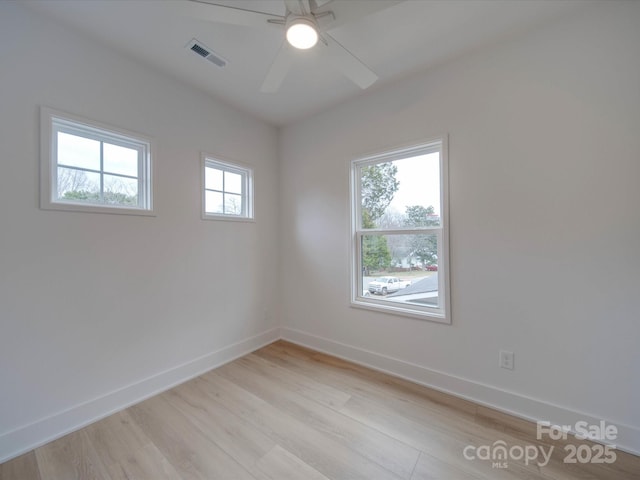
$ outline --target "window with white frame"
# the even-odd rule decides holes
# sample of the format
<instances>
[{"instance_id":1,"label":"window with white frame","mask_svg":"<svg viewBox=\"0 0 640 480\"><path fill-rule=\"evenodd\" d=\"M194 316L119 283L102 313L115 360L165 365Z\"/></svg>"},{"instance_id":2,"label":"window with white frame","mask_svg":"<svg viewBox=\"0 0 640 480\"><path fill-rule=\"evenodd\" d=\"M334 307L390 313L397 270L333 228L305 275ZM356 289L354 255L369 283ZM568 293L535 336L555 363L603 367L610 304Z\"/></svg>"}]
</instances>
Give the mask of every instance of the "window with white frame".
<instances>
[{"instance_id":1,"label":"window with white frame","mask_svg":"<svg viewBox=\"0 0 640 480\"><path fill-rule=\"evenodd\" d=\"M351 166L352 226L352 289L351 302L353 306L418 317L450 324L449 306L447 154L446 136L436 140L354 160Z\"/></svg>"},{"instance_id":2,"label":"window with white frame","mask_svg":"<svg viewBox=\"0 0 640 480\"><path fill-rule=\"evenodd\" d=\"M102 124L43 107L41 111L41 207L47 209L146 215L152 214L151 154L151 140L138 134Z\"/></svg>"},{"instance_id":3,"label":"window with white frame","mask_svg":"<svg viewBox=\"0 0 640 480\"><path fill-rule=\"evenodd\" d=\"M222 161L205 154L202 155L203 184L202 200L203 210L203 219L230 219L247 220L253 218L253 171L249 168Z\"/></svg>"}]
</instances>

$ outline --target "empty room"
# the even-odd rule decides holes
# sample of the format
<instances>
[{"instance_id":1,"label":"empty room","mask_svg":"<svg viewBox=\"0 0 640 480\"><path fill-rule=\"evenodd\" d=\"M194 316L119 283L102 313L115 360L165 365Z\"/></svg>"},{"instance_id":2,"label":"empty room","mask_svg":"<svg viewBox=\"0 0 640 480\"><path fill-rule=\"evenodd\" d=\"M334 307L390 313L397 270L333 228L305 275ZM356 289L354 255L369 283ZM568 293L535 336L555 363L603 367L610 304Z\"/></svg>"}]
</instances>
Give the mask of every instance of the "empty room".
<instances>
[{"instance_id":1,"label":"empty room","mask_svg":"<svg viewBox=\"0 0 640 480\"><path fill-rule=\"evenodd\" d=\"M640 0L0 0L0 480L234 479L249 480L509 480L640 479Z\"/></svg>"}]
</instances>

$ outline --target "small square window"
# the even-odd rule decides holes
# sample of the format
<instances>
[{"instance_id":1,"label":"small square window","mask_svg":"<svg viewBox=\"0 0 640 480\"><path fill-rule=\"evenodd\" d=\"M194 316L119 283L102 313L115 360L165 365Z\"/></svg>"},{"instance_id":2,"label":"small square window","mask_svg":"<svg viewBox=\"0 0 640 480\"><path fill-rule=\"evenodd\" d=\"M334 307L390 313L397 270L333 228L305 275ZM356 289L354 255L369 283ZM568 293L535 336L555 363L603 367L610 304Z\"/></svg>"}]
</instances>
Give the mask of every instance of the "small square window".
<instances>
[{"instance_id":1,"label":"small square window","mask_svg":"<svg viewBox=\"0 0 640 480\"><path fill-rule=\"evenodd\" d=\"M151 196L151 141L139 135L43 107L41 111L41 208L46 209L105 213L153 215Z\"/></svg>"},{"instance_id":2,"label":"small square window","mask_svg":"<svg viewBox=\"0 0 640 480\"><path fill-rule=\"evenodd\" d=\"M203 155L202 159L203 179L203 191L202 206L204 219L223 219L248 220L253 219L253 174L251 169L215 159L208 155Z\"/></svg>"}]
</instances>

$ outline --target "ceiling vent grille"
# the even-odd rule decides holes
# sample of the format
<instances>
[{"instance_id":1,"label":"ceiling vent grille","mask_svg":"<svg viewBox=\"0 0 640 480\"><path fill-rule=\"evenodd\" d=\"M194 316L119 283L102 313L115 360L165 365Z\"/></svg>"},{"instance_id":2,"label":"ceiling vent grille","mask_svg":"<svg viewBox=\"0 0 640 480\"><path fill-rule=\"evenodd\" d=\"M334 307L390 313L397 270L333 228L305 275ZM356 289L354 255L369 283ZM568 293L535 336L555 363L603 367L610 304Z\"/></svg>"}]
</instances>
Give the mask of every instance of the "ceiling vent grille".
<instances>
[{"instance_id":1,"label":"ceiling vent grille","mask_svg":"<svg viewBox=\"0 0 640 480\"><path fill-rule=\"evenodd\" d=\"M211 49L196 39L192 39L187 45L186 48L187 48L201 57L207 60L221 68L227 65L228 61L221 56L216 53Z\"/></svg>"}]
</instances>

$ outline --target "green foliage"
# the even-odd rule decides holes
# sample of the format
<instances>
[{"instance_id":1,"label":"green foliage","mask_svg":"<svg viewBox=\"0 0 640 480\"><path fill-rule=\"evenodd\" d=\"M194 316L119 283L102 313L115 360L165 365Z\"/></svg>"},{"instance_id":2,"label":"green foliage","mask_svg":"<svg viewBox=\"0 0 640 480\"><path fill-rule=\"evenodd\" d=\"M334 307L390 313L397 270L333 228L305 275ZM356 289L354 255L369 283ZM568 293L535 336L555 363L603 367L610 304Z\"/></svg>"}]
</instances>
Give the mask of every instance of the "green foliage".
<instances>
[{"instance_id":1,"label":"green foliage","mask_svg":"<svg viewBox=\"0 0 640 480\"><path fill-rule=\"evenodd\" d=\"M412 227L422 227L435 226L439 225L439 216L435 215L435 210L433 206L424 207L420 205L406 207L406 212L405 225Z\"/></svg>"},{"instance_id":2,"label":"green foliage","mask_svg":"<svg viewBox=\"0 0 640 480\"><path fill-rule=\"evenodd\" d=\"M123 193L113 192L104 192L102 199L99 192L93 192L85 190L66 191L63 196L64 199L71 200L86 201L90 203L95 203L111 205L123 205L134 206L138 204L138 199L136 195L127 195Z\"/></svg>"},{"instance_id":3,"label":"green foliage","mask_svg":"<svg viewBox=\"0 0 640 480\"><path fill-rule=\"evenodd\" d=\"M365 235L362 240L363 262L363 266L365 271L365 275L371 272L384 270L391 266L392 257L388 246L386 237L378 235Z\"/></svg>"},{"instance_id":4,"label":"green foliage","mask_svg":"<svg viewBox=\"0 0 640 480\"><path fill-rule=\"evenodd\" d=\"M79 190L75 191L68 191L64 193L63 198L70 200L88 200L95 201L99 200L99 193L95 192L92 192L84 190Z\"/></svg>"},{"instance_id":5,"label":"green foliage","mask_svg":"<svg viewBox=\"0 0 640 480\"><path fill-rule=\"evenodd\" d=\"M395 177L398 168L390 162L363 167L361 177L362 211L362 227L367 229L376 227L376 222L385 212L399 186L399 182ZM392 259L386 237L377 235L365 235L363 239L362 249L363 261L363 266L366 275L372 271L380 271L390 267Z\"/></svg>"},{"instance_id":6,"label":"green foliage","mask_svg":"<svg viewBox=\"0 0 640 480\"><path fill-rule=\"evenodd\" d=\"M363 219L364 220L365 211L372 223L381 217L392 200L399 187L399 182L396 178L397 168L393 163L387 162L363 167L361 171L361 188Z\"/></svg>"},{"instance_id":7,"label":"green foliage","mask_svg":"<svg viewBox=\"0 0 640 480\"><path fill-rule=\"evenodd\" d=\"M427 265L432 265L437 264L437 240L434 234L424 234L414 235L409 239L409 244L411 255L419 259L422 264ZM439 225L439 217L435 216L435 210L433 206L425 207L418 205L406 207L406 226L413 227L422 227L435 226Z\"/></svg>"}]
</instances>

